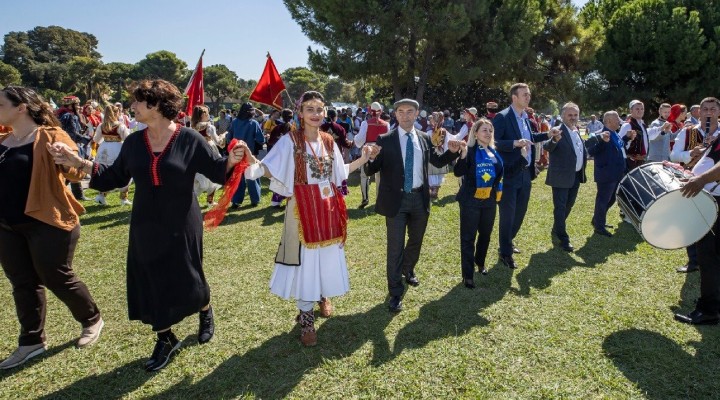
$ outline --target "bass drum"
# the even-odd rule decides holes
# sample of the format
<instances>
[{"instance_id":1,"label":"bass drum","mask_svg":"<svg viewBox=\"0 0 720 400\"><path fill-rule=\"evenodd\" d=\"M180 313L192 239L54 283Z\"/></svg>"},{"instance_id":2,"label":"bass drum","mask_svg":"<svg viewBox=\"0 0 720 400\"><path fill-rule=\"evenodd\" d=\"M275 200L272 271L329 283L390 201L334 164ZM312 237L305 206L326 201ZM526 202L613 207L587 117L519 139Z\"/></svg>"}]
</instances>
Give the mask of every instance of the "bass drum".
<instances>
[{"instance_id":1,"label":"bass drum","mask_svg":"<svg viewBox=\"0 0 720 400\"><path fill-rule=\"evenodd\" d=\"M663 249L679 249L694 244L709 232L717 218L718 205L714 197L704 190L692 198L684 198L680 192L682 186L680 179L684 177L683 172L658 162L641 165L629 172L620 182L616 193L618 205L642 237L652 246Z\"/></svg>"}]
</instances>

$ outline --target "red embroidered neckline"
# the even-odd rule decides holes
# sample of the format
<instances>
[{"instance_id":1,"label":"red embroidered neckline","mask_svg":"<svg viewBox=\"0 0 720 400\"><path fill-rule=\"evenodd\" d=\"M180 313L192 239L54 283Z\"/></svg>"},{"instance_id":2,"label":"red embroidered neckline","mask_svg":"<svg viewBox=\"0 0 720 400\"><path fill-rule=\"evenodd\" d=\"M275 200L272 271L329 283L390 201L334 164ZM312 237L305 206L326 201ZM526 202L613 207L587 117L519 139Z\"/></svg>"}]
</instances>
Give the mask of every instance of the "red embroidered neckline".
<instances>
[{"instance_id":1,"label":"red embroidered neckline","mask_svg":"<svg viewBox=\"0 0 720 400\"><path fill-rule=\"evenodd\" d=\"M151 178L154 186L162 186L162 181L158 169L159 162L171 147L174 141L177 137L182 127L180 124L176 124L176 129L160 154L156 154L152 151L152 147L149 140L148 134L148 130L146 127L144 134L144 139L148 153L151 158L151 164L150 168Z\"/></svg>"}]
</instances>

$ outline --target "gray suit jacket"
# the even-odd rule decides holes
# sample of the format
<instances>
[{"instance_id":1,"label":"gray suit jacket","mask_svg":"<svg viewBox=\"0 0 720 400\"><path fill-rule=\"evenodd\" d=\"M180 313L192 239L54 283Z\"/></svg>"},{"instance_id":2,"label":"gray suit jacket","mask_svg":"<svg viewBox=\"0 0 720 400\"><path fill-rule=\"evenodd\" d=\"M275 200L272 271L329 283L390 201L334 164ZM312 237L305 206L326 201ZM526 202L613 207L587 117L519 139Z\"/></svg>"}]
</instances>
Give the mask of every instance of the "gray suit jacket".
<instances>
[{"instance_id":1,"label":"gray suit jacket","mask_svg":"<svg viewBox=\"0 0 720 400\"><path fill-rule=\"evenodd\" d=\"M574 150L571 135L564 123L561 127L562 134L562 138L557 142L550 140L545 143L544 147L549 153L549 166L547 171L546 184L553 187L567 189L573 187L575 180L577 158ZM580 181L582 183L586 182L586 176L587 152L584 141L580 138L583 149L583 157Z\"/></svg>"}]
</instances>

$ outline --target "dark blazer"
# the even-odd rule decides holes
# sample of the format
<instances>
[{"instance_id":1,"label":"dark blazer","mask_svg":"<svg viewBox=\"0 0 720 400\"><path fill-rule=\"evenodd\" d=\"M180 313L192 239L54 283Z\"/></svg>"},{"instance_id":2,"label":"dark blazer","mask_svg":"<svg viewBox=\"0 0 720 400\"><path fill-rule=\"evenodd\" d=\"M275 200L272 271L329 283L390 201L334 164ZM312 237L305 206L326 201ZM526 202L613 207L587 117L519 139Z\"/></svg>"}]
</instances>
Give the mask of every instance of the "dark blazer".
<instances>
[{"instance_id":1,"label":"dark blazer","mask_svg":"<svg viewBox=\"0 0 720 400\"><path fill-rule=\"evenodd\" d=\"M454 176L465 178L455 198L461 206L480 207L491 207L496 205L497 201L497 189L502 180L503 172L503 160L497 151L494 152L499 161L495 165L496 178L492 186L492 190L488 199L478 199L474 197L477 186L476 183L476 166L475 159L478 145L468 148L468 153L465 159L459 158L454 167Z\"/></svg>"},{"instance_id":2,"label":"dark blazer","mask_svg":"<svg viewBox=\"0 0 720 400\"><path fill-rule=\"evenodd\" d=\"M513 141L523 139L512 107L508 107L495 115L492 121L494 128L494 137L496 148L504 160L504 179L510 179L519 174L528 164L526 159L522 156L520 148L514 147ZM550 138L547 133L531 133L531 139L533 143L541 142ZM532 179L536 178L536 171L533 164L530 169ZM531 160L535 160L535 146L531 146ZM526 118L525 122L528 126L528 129L532 132L532 128Z\"/></svg>"},{"instance_id":3,"label":"dark blazer","mask_svg":"<svg viewBox=\"0 0 720 400\"><path fill-rule=\"evenodd\" d=\"M366 164L366 173L370 176L380 171L380 181L375 209L378 214L388 217L393 217L398 214L402 197L402 193L404 182L404 165L400 146L399 131L395 128L389 132L379 136L376 144L382 148L375 160ZM423 181L423 188L422 193L424 205L427 211L430 212L430 203L428 177L428 162L439 168L451 162L459 156L459 152L455 153L448 151L438 156L433 149L430 137L425 133L415 129L422 149L423 161L422 169Z\"/></svg>"},{"instance_id":4,"label":"dark blazer","mask_svg":"<svg viewBox=\"0 0 720 400\"><path fill-rule=\"evenodd\" d=\"M574 150L571 133L564 123L561 127L562 137L558 142L551 140L547 141L544 145L545 150L549 151L549 166L547 171L546 184L553 187L568 189L574 185L576 174L576 165L577 157ZM580 138L582 145L582 152L583 156L580 181L582 183L587 181L585 172L587 161L587 151L585 147L585 142Z\"/></svg>"},{"instance_id":5,"label":"dark blazer","mask_svg":"<svg viewBox=\"0 0 720 400\"><path fill-rule=\"evenodd\" d=\"M613 142L613 139L607 143L597 136L587 140L587 148L588 152L594 159L594 181L600 183L619 182L622 178L626 169L626 164L622 149L616 147ZM604 126L602 132L609 132L615 139L619 139L618 133Z\"/></svg>"}]
</instances>

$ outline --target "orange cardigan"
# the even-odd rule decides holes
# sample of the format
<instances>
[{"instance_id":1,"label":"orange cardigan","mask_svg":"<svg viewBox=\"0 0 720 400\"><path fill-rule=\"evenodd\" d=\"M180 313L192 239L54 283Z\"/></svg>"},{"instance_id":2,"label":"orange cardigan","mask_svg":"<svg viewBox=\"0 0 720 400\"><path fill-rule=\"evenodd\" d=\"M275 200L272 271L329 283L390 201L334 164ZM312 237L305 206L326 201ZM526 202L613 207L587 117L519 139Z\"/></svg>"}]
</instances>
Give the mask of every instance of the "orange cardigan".
<instances>
[{"instance_id":1,"label":"orange cardigan","mask_svg":"<svg viewBox=\"0 0 720 400\"><path fill-rule=\"evenodd\" d=\"M33 159L30 186L25 210L25 214L40 221L67 231L74 229L79 223L79 215L85 212L84 207L75 199L70 190L65 184L65 180L80 181L86 174L75 168L68 168L66 173L61 166L56 165L46 147L47 143L63 142L70 146L73 150L77 151L77 146L60 127L39 126L33 146ZM0 144L8 137L9 133L0 134Z\"/></svg>"}]
</instances>

